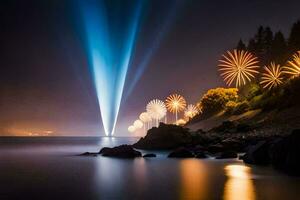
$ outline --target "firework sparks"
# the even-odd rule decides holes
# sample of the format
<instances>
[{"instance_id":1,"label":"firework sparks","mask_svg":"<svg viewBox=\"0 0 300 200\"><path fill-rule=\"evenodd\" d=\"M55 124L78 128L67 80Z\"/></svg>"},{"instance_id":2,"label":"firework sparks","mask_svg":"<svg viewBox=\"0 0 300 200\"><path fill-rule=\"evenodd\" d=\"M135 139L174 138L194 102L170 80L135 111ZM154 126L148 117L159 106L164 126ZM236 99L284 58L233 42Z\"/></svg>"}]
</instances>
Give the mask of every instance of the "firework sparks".
<instances>
[{"instance_id":1,"label":"firework sparks","mask_svg":"<svg viewBox=\"0 0 300 200\"><path fill-rule=\"evenodd\" d=\"M283 83L282 81L283 79L283 73L280 65L276 65L276 64L272 62L270 65L271 66L266 66L264 67L265 71L266 72L262 74L262 81L259 83L263 85L263 88L271 89L278 86L279 85Z\"/></svg>"},{"instance_id":2,"label":"firework sparks","mask_svg":"<svg viewBox=\"0 0 300 200\"><path fill-rule=\"evenodd\" d=\"M132 125L128 127L128 131L131 133L135 132L136 128Z\"/></svg>"},{"instance_id":3,"label":"firework sparks","mask_svg":"<svg viewBox=\"0 0 300 200\"><path fill-rule=\"evenodd\" d=\"M177 119L178 117L178 112L180 112L184 110L186 106L186 101L183 96L182 96L178 94L173 94L169 96L168 96L166 100L166 106L169 111L173 113L175 113L176 117L176 121L179 119Z\"/></svg>"},{"instance_id":4,"label":"firework sparks","mask_svg":"<svg viewBox=\"0 0 300 200\"><path fill-rule=\"evenodd\" d=\"M151 121L151 116L146 112L144 112L140 114L139 118L142 122L146 123Z\"/></svg>"},{"instance_id":5,"label":"firework sparks","mask_svg":"<svg viewBox=\"0 0 300 200\"><path fill-rule=\"evenodd\" d=\"M293 55L293 59L292 60L287 62L287 66L284 66L283 69L284 69L283 73L287 74L293 77L299 76L300 74L300 51L296 51L298 52Z\"/></svg>"},{"instance_id":6,"label":"firework sparks","mask_svg":"<svg viewBox=\"0 0 300 200\"><path fill-rule=\"evenodd\" d=\"M257 57L246 51L240 50L236 50L236 49L232 51L234 52L227 51L227 55L222 55L223 59L219 60L220 62L219 67L219 71L221 71L221 75L226 83L226 84L230 86L231 85L235 82L236 87L239 87L246 84L246 83L251 81L251 78L255 78L255 74L259 73L257 70L258 67L259 69Z\"/></svg>"},{"instance_id":7,"label":"firework sparks","mask_svg":"<svg viewBox=\"0 0 300 200\"><path fill-rule=\"evenodd\" d=\"M194 117L194 116L198 114L198 110L197 107L191 104L189 105L188 105L184 112L184 116L189 119Z\"/></svg>"},{"instance_id":8,"label":"firework sparks","mask_svg":"<svg viewBox=\"0 0 300 200\"><path fill-rule=\"evenodd\" d=\"M147 112L151 117L152 118L156 120L156 124L158 125L158 120L163 119L161 118L165 117L167 110L165 105L163 101L156 99L154 99L148 103L146 108Z\"/></svg>"},{"instance_id":9,"label":"firework sparks","mask_svg":"<svg viewBox=\"0 0 300 200\"><path fill-rule=\"evenodd\" d=\"M133 124L133 126L137 129L139 129L143 127L143 122L140 120L135 120Z\"/></svg>"}]
</instances>

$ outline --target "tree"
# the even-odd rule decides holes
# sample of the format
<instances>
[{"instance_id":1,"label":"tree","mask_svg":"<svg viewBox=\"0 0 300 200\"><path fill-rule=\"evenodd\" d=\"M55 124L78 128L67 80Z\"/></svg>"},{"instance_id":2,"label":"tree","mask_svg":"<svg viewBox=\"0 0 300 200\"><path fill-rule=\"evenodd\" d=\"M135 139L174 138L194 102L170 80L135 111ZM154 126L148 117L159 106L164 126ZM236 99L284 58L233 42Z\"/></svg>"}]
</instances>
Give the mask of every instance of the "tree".
<instances>
[{"instance_id":1,"label":"tree","mask_svg":"<svg viewBox=\"0 0 300 200\"><path fill-rule=\"evenodd\" d=\"M200 104L202 109L202 113L207 115L208 114L212 114L221 110L225 108L227 102L232 101L234 102L238 100L238 89L236 88L214 88L216 89L211 89L207 91L207 93L203 95L203 96L198 104Z\"/></svg>"},{"instance_id":2,"label":"tree","mask_svg":"<svg viewBox=\"0 0 300 200\"><path fill-rule=\"evenodd\" d=\"M246 50L246 46L242 40L243 39L240 39L237 46L237 50Z\"/></svg>"},{"instance_id":3,"label":"tree","mask_svg":"<svg viewBox=\"0 0 300 200\"><path fill-rule=\"evenodd\" d=\"M262 45L261 54L262 64L266 65L272 61L271 58L271 48L273 41L273 34L270 28L271 27L267 27L263 30L263 34Z\"/></svg>"},{"instance_id":4,"label":"tree","mask_svg":"<svg viewBox=\"0 0 300 200\"><path fill-rule=\"evenodd\" d=\"M254 39L250 39L248 43L247 49L249 49L247 50L256 55L257 51L257 47L256 43Z\"/></svg>"},{"instance_id":5,"label":"tree","mask_svg":"<svg viewBox=\"0 0 300 200\"><path fill-rule=\"evenodd\" d=\"M293 24L288 41L288 47L291 53L295 53L293 52L298 51L300 50L300 21L297 21L297 22Z\"/></svg>"},{"instance_id":6,"label":"tree","mask_svg":"<svg viewBox=\"0 0 300 200\"><path fill-rule=\"evenodd\" d=\"M287 46L286 41L282 32L279 31L275 33L272 45L271 46L271 59L277 63L281 64L281 65L285 64L287 55Z\"/></svg>"}]
</instances>

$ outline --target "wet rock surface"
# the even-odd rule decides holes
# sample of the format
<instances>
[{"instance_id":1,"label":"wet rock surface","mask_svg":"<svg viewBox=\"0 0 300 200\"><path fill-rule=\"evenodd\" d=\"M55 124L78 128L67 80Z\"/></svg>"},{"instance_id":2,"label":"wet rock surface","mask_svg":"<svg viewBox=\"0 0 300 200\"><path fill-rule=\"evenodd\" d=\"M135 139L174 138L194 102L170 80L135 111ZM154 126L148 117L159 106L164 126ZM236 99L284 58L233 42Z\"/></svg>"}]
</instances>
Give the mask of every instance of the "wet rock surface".
<instances>
[{"instance_id":1,"label":"wet rock surface","mask_svg":"<svg viewBox=\"0 0 300 200\"><path fill-rule=\"evenodd\" d=\"M122 145L115 147L111 148L105 147L101 149L99 153L103 156L110 157L127 158L131 158L140 157L142 156L141 152L137 151L130 145Z\"/></svg>"},{"instance_id":2,"label":"wet rock surface","mask_svg":"<svg viewBox=\"0 0 300 200\"><path fill-rule=\"evenodd\" d=\"M170 158L191 158L196 156L189 150L189 149L181 147L182 148L179 148L171 152L168 156Z\"/></svg>"}]
</instances>

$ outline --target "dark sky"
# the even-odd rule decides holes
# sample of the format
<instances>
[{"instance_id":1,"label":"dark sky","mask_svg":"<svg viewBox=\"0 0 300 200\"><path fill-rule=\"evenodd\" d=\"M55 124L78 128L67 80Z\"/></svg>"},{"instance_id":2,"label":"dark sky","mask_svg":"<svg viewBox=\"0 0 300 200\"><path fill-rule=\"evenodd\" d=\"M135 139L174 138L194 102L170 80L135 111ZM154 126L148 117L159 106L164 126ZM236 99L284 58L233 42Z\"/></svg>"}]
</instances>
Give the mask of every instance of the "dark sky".
<instances>
[{"instance_id":1,"label":"dark sky","mask_svg":"<svg viewBox=\"0 0 300 200\"><path fill-rule=\"evenodd\" d=\"M1 0L0 6L0 135L26 135L30 133L45 133L52 130L54 135L103 135L102 127L97 99L88 67L86 54L82 38L79 20L76 10L75 1L69 0ZM126 92L129 82L134 78L136 69L161 31L163 36L147 67L133 91L122 103L117 128L116 135L126 135L128 126L145 108L146 103L153 98L165 99L170 93L177 92L185 96L189 103L195 103L207 89L224 85L218 74L217 67L217 61L225 50L234 48L240 38L247 40L254 35L259 25L268 25L275 31L281 30L287 35L292 24L300 18L300 1L244 0L211 1L207 0L179 0L178 4L174 5L175 0L151 0L144 14L133 58L125 87ZM175 14L170 20L167 16L175 10Z\"/></svg>"}]
</instances>

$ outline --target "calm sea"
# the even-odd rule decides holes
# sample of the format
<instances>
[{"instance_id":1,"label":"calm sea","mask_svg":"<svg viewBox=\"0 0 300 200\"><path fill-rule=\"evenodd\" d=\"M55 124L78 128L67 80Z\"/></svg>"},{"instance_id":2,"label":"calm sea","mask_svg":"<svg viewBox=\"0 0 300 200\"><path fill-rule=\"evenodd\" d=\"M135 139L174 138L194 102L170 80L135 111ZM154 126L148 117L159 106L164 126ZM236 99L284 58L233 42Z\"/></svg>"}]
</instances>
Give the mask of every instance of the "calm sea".
<instances>
[{"instance_id":1,"label":"calm sea","mask_svg":"<svg viewBox=\"0 0 300 200\"><path fill-rule=\"evenodd\" d=\"M0 199L41 200L45 199L58 200L85 200L116 199L125 200L130 199L144 200L151 199L155 200L198 199L208 200L212 199L243 200L254 199L287 200L299 199L300 179L287 176L268 167L261 167L246 165L236 159L222 160L208 159L204 160L194 159L166 159L167 152L157 152L158 158L121 159L102 157L85 157L76 155L88 151L99 151L100 147L134 143L139 138L122 138L58 137L56 138L0 138Z\"/></svg>"}]
</instances>

